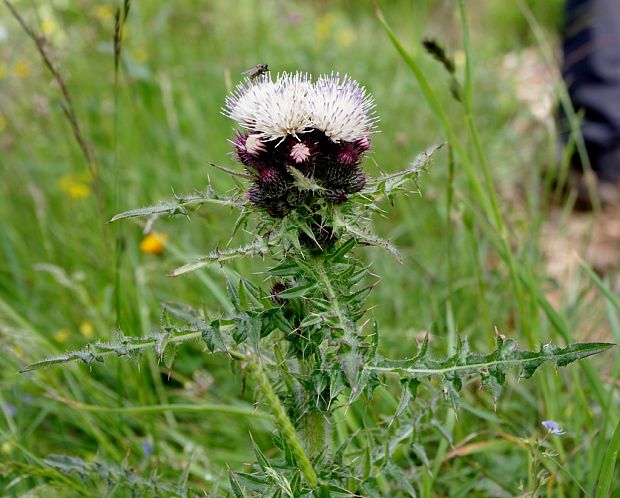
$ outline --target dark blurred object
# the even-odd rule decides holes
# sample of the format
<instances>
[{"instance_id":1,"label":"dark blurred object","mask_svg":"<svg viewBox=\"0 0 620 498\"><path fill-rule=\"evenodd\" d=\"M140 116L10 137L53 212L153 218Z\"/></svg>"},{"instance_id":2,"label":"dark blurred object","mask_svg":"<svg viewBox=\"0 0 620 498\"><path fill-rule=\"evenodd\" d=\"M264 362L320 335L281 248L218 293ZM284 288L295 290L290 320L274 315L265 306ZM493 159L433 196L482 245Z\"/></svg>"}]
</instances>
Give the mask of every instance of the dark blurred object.
<instances>
[{"instance_id":1,"label":"dark blurred object","mask_svg":"<svg viewBox=\"0 0 620 498\"><path fill-rule=\"evenodd\" d=\"M575 111L583 114L581 129L592 168L596 178L596 188L603 204L608 196L610 187L620 188L620 0L567 0L567 14L563 45L564 59L562 71ZM585 207L591 204L588 189L578 188L578 203ZM570 128L565 113L561 109L560 116L564 141L568 142ZM585 168L576 152L570 163L574 171L583 172Z\"/></svg>"}]
</instances>

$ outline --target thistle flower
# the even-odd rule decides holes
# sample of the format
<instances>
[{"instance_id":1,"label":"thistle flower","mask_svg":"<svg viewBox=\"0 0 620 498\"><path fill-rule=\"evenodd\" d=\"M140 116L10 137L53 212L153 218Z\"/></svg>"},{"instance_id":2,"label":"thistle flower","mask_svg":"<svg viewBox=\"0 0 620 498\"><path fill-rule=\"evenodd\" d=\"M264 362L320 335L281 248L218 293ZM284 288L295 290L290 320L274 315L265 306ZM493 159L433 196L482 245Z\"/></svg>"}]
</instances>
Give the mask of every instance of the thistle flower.
<instances>
[{"instance_id":1,"label":"thistle flower","mask_svg":"<svg viewBox=\"0 0 620 498\"><path fill-rule=\"evenodd\" d=\"M277 295L290 287L282 282L276 282L272 287L270 297L273 303L279 305L283 305L286 301Z\"/></svg>"},{"instance_id":2,"label":"thistle flower","mask_svg":"<svg viewBox=\"0 0 620 498\"><path fill-rule=\"evenodd\" d=\"M303 174L314 178L323 189L319 195L331 203L344 203L350 194L360 191L366 183L366 175L361 171L360 163L371 145L370 138L377 120L373 112L374 101L359 84L347 76L341 78L339 74L322 75L313 84L310 75L299 73L277 75L274 81L269 73L254 79L245 79L227 99L223 113L237 122L245 131L237 133L232 142L237 158L253 176L253 185L246 194L249 201L273 216L284 216L311 198L300 193L288 168L295 167Z\"/></svg>"},{"instance_id":3,"label":"thistle flower","mask_svg":"<svg viewBox=\"0 0 620 498\"><path fill-rule=\"evenodd\" d=\"M334 142L346 141L353 142L369 134L372 130L376 122L376 118L373 113L374 102L372 98L366 95L365 89L345 75L341 82L340 75L336 73L329 76L321 76L316 83L312 97L312 107L311 118L313 128L322 131Z\"/></svg>"},{"instance_id":4,"label":"thistle flower","mask_svg":"<svg viewBox=\"0 0 620 498\"><path fill-rule=\"evenodd\" d=\"M263 75L252 80L248 78L226 99L226 107L224 114L237 122L243 127L268 140L284 139L288 135L297 136L311 127L309 98L312 91L312 86L309 75L301 73L290 74L284 73L273 82L269 74Z\"/></svg>"}]
</instances>

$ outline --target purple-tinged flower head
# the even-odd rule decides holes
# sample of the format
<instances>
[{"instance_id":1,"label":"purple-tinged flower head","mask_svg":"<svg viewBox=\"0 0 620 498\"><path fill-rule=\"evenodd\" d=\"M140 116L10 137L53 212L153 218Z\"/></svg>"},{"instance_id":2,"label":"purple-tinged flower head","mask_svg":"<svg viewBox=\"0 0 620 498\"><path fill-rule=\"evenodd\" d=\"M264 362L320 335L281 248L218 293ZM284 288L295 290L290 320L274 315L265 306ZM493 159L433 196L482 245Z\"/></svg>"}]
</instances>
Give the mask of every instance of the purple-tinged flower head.
<instances>
[{"instance_id":1,"label":"purple-tinged flower head","mask_svg":"<svg viewBox=\"0 0 620 498\"><path fill-rule=\"evenodd\" d=\"M359 143L356 141L354 142L341 142L337 151L336 156L337 161L342 165L348 167L352 167L358 164L362 160L362 155L365 151Z\"/></svg>"},{"instance_id":2,"label":"purple-tinged flower head","mask_svg":"<svg viewBox=\"0 0 620 498\"><path fill-rule=\"evenodd\" d=\"M355 141L355 144L363 151L365 152L371 149L371 141L369 135L365 135Z\"/></svg>"},{"instance_id":3,"label":"purple-tinged flower head","mask_svg":"<svg viewBox=\"0 0 620 498\"><path fill-rule=\"evenodd\" d=\"M336 74L320 76L314 84L309 75L302 73L282 73L273 80L270 73L251 80L246 78L226 100L224 114L237 122L245 130L232 141L237 157L254 176L254 184L247 195L250 202L272 213L282 216L310 198L300 194L288 169L295 166L302 174L313 177L323 188L320 195L329 202L344 203L350 194L360 191L366 183L366 177L360 167L364 154L371 148L370 135L374 130L377 119L373 111L374 103L363 87L349 77Z\"/></svg>"},{"instance_id":4,"label":"purple-tinged flower head","mask_svg":"<svg viewBox=\"0 0 620 498\"><path fill-rule=\"evenodd\" d=\"M300 141L293 144L290 148L289 157L293 162L297 164L308 163L312 157L312 149L306 142Z\"/></svg>"},{"instance_id":5,"label":"purple-tinged flower head","mask_svg":"<svg viewBox=\"0 0 620 498\"><path fill-rule=\"evenodd\" d=\"M560 436L561 436L567 433L560 427L558 423L552 420L544 420L546 421L542 421L542 425L546 428L549 434L552 434Z\"/></svg>"},{"instance_id":6,"label":"purple-tinged flower head","mask_svg":"<svg viewBox=\"0 0 620 498\"><path fill-rule=\"evenodd\" d=\"M286 301L278 296L282 292L289 288L289 286L282 282L276 282L272 287L270 297L273 302L278 305L283 305Z\"/></svg>"},{"instance_id":7,"label":"purple-tinged flower head","mask_svg":"<svg viewBox=\"0 0 620 498\"><path fill-rule=\"evenodd\" d=\"M278 198L284 195L291 186L293 181L290 173L275 166L260 165L255 176L255 186L259 187L264 192L265 196L272 198Z\"/></svg>"},{"instance_id":8,"label":"purple-tinged flower head","mask_svg":"<svg viewBox=\"0 0 620 498\"><path fill-rule=\"evenodd\" d=\"M235 150L235 155L240 162L246 166L253 167L255 164L258 157L267 150L267 149L260 136L253 134L247 134L236 132L235 135L235 139L230 141Z\"/></svg>"}]
</instances>

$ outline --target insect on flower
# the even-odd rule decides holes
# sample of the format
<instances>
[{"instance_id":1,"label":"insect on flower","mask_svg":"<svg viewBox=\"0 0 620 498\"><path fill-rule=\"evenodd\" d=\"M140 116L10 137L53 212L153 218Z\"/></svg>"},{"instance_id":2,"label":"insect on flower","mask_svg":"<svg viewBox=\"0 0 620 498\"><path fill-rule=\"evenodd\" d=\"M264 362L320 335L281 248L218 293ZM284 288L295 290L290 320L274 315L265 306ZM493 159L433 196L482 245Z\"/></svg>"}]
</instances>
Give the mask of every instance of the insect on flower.
<instances>
[{"instance_id":1,"label":"insect on flower","mask_svg":"<svg viewBox=\"0 0 620 498\"><path fill-rule=\"evenodd\" d=\"M373 111L374 103L372 98L360 84L346 76L342 77L336 73L319 76L314 82L309 74L298 72L278 74L274 80L269 74L256 79L246 78L227 98L223 113L238 123L242 129L231 142L235 150L235 155L253 178L254 184L247 193L248 201L275 217L282 217L310 199L297 188L291 168L314 180L321 190L315 195L332 204L343 204L351 195L364 189L367 178L360 165L371 145L370 136L374 131L377 119Z\"/></svg>"},{"instance_id":2,"label":"insect on flower","mask_svg":"<svg viewBox=\"0 0 620 498\"><path fill-rule=\"evenodd\" d=\"M258 77L269 72L268 64L258 64L252 68L247 70L247 71L242 72L242 74L247 74L249 79L253 80Z\"/></svg>"}]
</instances>

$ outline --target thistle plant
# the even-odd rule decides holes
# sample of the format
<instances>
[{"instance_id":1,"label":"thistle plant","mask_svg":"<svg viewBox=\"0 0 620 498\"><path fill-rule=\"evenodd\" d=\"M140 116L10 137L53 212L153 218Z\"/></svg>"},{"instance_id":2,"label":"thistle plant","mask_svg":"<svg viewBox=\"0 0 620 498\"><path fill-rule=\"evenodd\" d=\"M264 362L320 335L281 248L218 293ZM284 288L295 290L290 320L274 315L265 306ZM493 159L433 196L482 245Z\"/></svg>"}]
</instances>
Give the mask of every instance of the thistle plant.
<instances>
[{"instance_id":1,"label":"thistle plant","mask_svg":"<svg viewBox=\"0 0 620 498\"><path fill-rule=\"evenodd\" d=\"M461 391L467 379L475 375L497 400L508 371L517 366L521 377L528 378L547 360L560 367L610 348L608 343L580 343L562 347L546 344L534 351L519 351L515 342L497 334L495 350L485 355L471 352L466 340L461 340L452 355L443 359L433 358L426 338L412 358L387 359L379 353L380 327L368 311L365 299L376 285L360 250L371 245L389 252L404 263L396 247L373 233L370 218L397 195L417 192L419 173L429 165L440 146L431 146L402 171L371 177L363 168L377 124L372 97L355 80L335 74L313 77L300 73L273 76L267 74L243 81L226 99L223 113L239 125L230 140L234 157L243 167L226 172L243 178L242 186L224 195L210 188L151 207L122 212L111 220L186 214L208 202L230 206L241 211L235 229L253 233L253 239L241 247L218 249L172 271L174 276L240 258L261 257L266 264L261 284L230 271L226 273L228 294L233 311L221 315L183 305L165 305L160 330L152 336L136 337L120 334L114 342L97 342L77 351L33 363L24 371L78 359L90 364L112 355L133 356L151 346L163 360L168 350L188 341L202 340L211 353L225 354L249 374L258 399L269 407L276 425L275 443L282 451L270 461L255 444L256 463L247 472L230 472L229 491L235 496L414 496L413 475L392 458L400 449L411 448L424 461L425 449L417 444L417 428L398 419L412 409L422 383L441 393L457 410ZM400 402L392 416L381 422L376 430L353 434L337 446L333 434L334 413L359 402L369 410L373 394L380 385L401 386ZM426 381L431 377L438 377L440 386ZM413 412L412 421L421 418Z\"/></svg>"}]
</instances>

